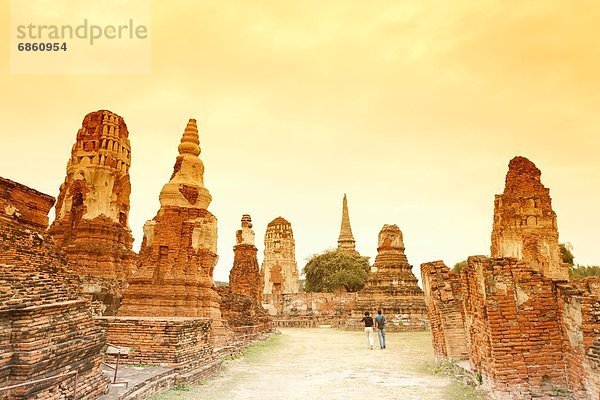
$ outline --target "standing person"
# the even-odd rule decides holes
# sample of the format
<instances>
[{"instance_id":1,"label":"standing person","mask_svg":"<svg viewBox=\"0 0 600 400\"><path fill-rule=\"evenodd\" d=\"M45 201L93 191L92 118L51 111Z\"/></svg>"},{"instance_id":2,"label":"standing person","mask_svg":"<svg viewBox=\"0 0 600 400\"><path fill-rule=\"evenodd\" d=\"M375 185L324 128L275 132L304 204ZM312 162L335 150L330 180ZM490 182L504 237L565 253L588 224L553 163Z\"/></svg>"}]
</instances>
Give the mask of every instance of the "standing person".
<instances>
[{"instance_id":1,"label":"standing person","mask_svg":"<svg viewBox=\"0 0 600 400\"><path fill-rule=\"evenodd\" d=\"M367 311L366 311L363 318L362 318L361 322L364 322L365 327L364 328L364 332L366 333L368 344L369 345L371 350L373 350L374 339L373 334L373 329L374 321L369 312Z\"/></svg>"},{"instance_id":2,"label":"standing person","mask_svg":"<svg viewBox=\"0 0 600 400\"><path fill-rule=\"evenodd\" d=\"M377 330L378 338L381 350L382 349L386 349L385 335L385 331L386 317L382 314L382 310L380 308L377 312L378 315L375 317L375 321Z\"/></svg>"}]
</instances>

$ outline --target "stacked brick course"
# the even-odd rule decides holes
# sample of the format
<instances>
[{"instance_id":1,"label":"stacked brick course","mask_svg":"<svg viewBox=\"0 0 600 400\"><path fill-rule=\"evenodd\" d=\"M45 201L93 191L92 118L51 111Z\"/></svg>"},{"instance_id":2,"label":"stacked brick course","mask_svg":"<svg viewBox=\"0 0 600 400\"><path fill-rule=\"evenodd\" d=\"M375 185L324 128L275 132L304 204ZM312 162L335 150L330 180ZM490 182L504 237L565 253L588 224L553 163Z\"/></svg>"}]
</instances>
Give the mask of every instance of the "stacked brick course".
<instances>
[{"instance_id":1,"label":"stacked brick course","mask_svg":"<svg viewBox=\"0 0 600 400\"><path fill-rule=\"evenodd\" d=\"M320 325L330 325L338 327L345 327L352 322L359 324L360 318L353 320L351 315L357 300L357 293L337 292L339 293L306 293L284 294L278 297L278 301L274 303L277 307L273 316L273 325L279 327L316 327ZM266 301L271 301L267 296Z\"/></svg>"},{"instance_id":2,"label":"stacked brick course","mask_svg":"<svg viewBox=\"0 0 600 400\"><path fill-rule=\"evenodd\" d=\"M574 398L580 400L600 397L600 278L565 282L566 268L558 262L558 232L556 228L556 216L551 208L549 192L540 182L540 171L528 160L518 157L511 161L504 194L496 197L492 243L492 255L510 255L516 258L474 256L469 258L459 277L450 271L440 262L422 264L421 268L432 331L433 344L436 355L453 359L469 358L472 371L489 391L489 399Z\"/></svg>"},{"instance_id":3,"label":"stacked brick course","mask_svg":"<svg viewBox=\"0 0 600 400\"><path fill-rule=\"evenodd\" d=\"M427 324L427 309L425 304L423 292L420 287L404 252L405 250L402 233L397 225L384 225L378 236L378 254L372 267L364 287L359 291L358 298L353 314L354 319L360 319L365 311L373 313L380 308L388 320L387 330L413 330L424 329Z\"/></svg>"},{"instance_id":4,"label":"stacked brick course","mask_svg":"<svg viewBox=\"0 0 600 400\"><path fill-rule=\"evenodd\" d=\"M257 257L257 249L254 244L255 235L253 229L250 215L244 214L241 221L241 229L236 232L236 244L234 248L234 260L229 278L230 286L226 288L218 288L221 299L220 307L224 319L228 321L230 327L239 328L253 326L264 332L270 330L271 326L270 319L262 305L262 290L261 279Z\"/></svg>"},{"instance_id":5,"label":"stacked brick course","mask_svg":"<svg viewBox=\"0 0 600 400\"><path fill-rule=\"evenodd\" d=\"M211 361L213 349L209 342L211 323L210 319L205 318L165 317L97 317L98 324L108 332L108 342L112 344L130 349L127 355L122 357L121 362L155 365L166 365L186 370L194 369ZM115 362L116 354L106 356L109 362Z\"/></svg>"},{"instance_id":6,"label":"stacked brick course","mask_svg":"<svg viewBox=\"0 0 600 400\"><path fill-rule=\"evenodd\" d=\"M171 179L161 190L160 197L161 208L154 219L144 225L144 236L139 258L140 268L129 278L129 286L125 293L123 304L117 315L121 316L170 317L204 317L212 319L213 340L218 341L226 334L221 318L219 304L220 298L215 290L212 277L217 258L217 218L207 210L211 197L203 182L204 165L199 157L200 151L198 131L195 120L191 119L187 125L178 148L179 152Z\"/></svg>"},{"instance_id":7,"label":"stacked brick course","mask_svg":"<svg viewBox=\"0 0 600 400\"><path fill-rule=\"evenodd\" d=\"M282 217L278 217L268 224L265 234L265 242L264 257L261 269L261 275L263 282L263 294L275 296L286 293L299 293L299 285L298 268L295 257L295 243L291 224Z\"/></svg>"},{"instance_id":8,"label":"stacked brick course","mask_svg":"<svg viewBox=\"0 0 600 400\"><path fill-rule=\"evenodd\" d=\"M107 389L107 383L100 370L101 352L105 342L105 335L95 325L89 310L89 302L79 296L79 280L66 269L66 257L43 232L47 225L47 215L55 199L16 183L0 177L0 204L5 211L0 214L0 386L7 386L77 371L77 394L79 399L95 399ZM74 394L75 380L73 374L66 377L51 380L0 393L0 399L33 399L40 400L61 399Z\"/></svg>"},{"instance_id":9,"label":"stacked brick course","mask_svg":"<svg viewBox=\"0 0 600 400\"><path fill-rule=\"evenodd\" d=\"M421 270L429 323L431 328L434 351L437 357L443 357L455 360L460 360L468 358L468 351L464 323L464 311L460 280L459 276L455 274L441 261L421 264Z\"/></svg>"},{"instance_id":10,"label":"stacked brick course","mask_svg":"<svg viewBox=\"0 0 600 400\"><path fill-rule=\"evenodd\" d=\"M67 175L61 187L56 207L56 218L49 231L58 246L64 248L69 258L70 267L82 280L82 292L91 297L92 301L96 302L94 309L101 314L114 315L120 305L128 277L137 260L132 248L133 239L128 224L130 187L129 170L131 159L131 151L128 135L128 130L123 118L109 111L101 110L86 115L78 132L67 166Z\"/></svg>"},{"instance_id":11,"label":"stacked brick course","mask_svg":"<svg viewBox=\"0 0 600 400\"><path fill-rule=\"evenodd\" d=\"M523 157L516 157L510 161L503 194L496 196L494 204L494 221L492 233L491 250L492 257L511 257L526 260L531 267L541 272L546 276L556 279L568 280L568 266L561 263L558 239L557 219L552 207L549 191L541 182L541 171L530 161Z\"/></svg>"},{"instance_id":12,"label":"stacked brick course","mask_svg":"<svg viewBox=\"0 0 600 400\"><path fill-rule=\"evenodd\" d=\"M345 251L354 254L359 254L355 248L355 239L354 239L351 227L348 208L347 197L344 193L343 202L342 213L342 217L339 237L338 240L338 250Z\"/></svg>"},{"instance_id":13,"label":"stacked brick course","mask_svg":"<svg viewBox=\"0 0 600 400\"><path fill-rule=\"evenodd\" d=\"M561 323L558 317L556 297L552 280L530 268L525 262L507 258L493 259L482 257L469 257L468 266L462 270L463 299L465 310L465 326L471 348L470 357L471 364L475 370L481 373L484 385L499 398L533 398L547 396L561 390L568 390L561 336Z\"/></svg>"}]
</instances>

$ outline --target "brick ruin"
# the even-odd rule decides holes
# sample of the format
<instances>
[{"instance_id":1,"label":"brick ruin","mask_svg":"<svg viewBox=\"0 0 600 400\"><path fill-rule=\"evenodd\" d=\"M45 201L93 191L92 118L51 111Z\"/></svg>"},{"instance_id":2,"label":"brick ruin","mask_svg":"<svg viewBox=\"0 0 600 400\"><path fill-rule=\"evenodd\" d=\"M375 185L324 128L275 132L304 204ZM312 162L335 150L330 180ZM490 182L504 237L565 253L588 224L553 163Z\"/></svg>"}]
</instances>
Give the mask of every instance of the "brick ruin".
<instances>
[{"instance_id":1,"label":"brick ruin","mask_svg":"<svg viewBox=\"0 0 600 400\"><path fill-rule=\"evenodd\" d=\"M420 287L406 256L402 233L397 225L384 225L378 235L378 254L372 267L364 287L359 291L357 302L354 308L353 315L353 320L359 320L364 311L369 311L374 314L380 308L388 320L388 329L409 330L424 329L427 325L427 309L425 304L423 292Z\"/></svg>"},{"instance_id":2,"label":"brick ruin","mask_svg":"<svg viewBox=\"0 0 600 400\"><path fill-rule=\"evenodd\" d=\"M214 288L212 276L217 260L217 218L207 210L212 198L203 181L204 165L199 157L200 151L198 130L195 119L190 119L186 127L178 148L179 152L170 181L163 186L159 197L161 206L156 216L144 225L144 236L139 256L139 266L129 280L129 285L124 295L123 304L118 313L121 317L202 317L211 318L214 338L223 337L226 333L222 323L219 305L220 298Z\"/></svg>"},{"instance_id":3,"label":"brick ruin","mask_svg":"<svg viewBox=\"0 0 600 400\"><path fill-rule=\"evenodd\" d=\"M472 256L459 274L452 273L442 262L425 263L421 267L435 355L455 360L468 360L472 374L488 391L491 399L521 399L554 398L559 395L583 400L600 397L600 280L595 278L566 282L560 264L552 264L553 245L558 237L555 214L550 207L548 192L539 181L540 172L527 159L517 158L510 162L505 197L496 198L495 217L492 250L500 243L520 258ZM537 222L526 226L526 217L537 214ZM515 226L516 217L511 219L507 215L523 217L521 225ZM505 230L500 223L509 224Z\"/></svg>"},{"instance_id":4,"label":"brick ruin","mask_svg":"<svg viewBox=\"0 0 600 400\"><path fill-rule=\"evenodd\" d=\"M230 289L232 293L246 296L259 304L262 302L262 289L258 263L257 258L257 249L255 246L255 234L252 228L252 223L250 215L244 214L241 220L241 229L236 232L236 244L234 247L234 258L233 265L230 271L229 280Z\"/></svg>"},{"instance_id":5,"label":"brick ruin","mask_svg":"<svg viewBox=\"0 0 600 400\"><path fill-rule=\"evenodd\" d=\"M339 237L338 240L338 250L349 252L355 254L359 254L355 248L355 239L354 239L351 227L348 208L347 197L345 193L343 199L342 213L342 217Z\"/></svg>"},{"instance_id":6,"label":"brick ruin","mask_svg":"<svg viewBox=\"0 0 600 400\"><path fill-rule=\"evenodd\" d=\"M454 360L468 359L468 349L465 336L463 298L460 277L448 268L443 261L435 261L421 265L423 287L428 314L428 319L431 330L434 354L438 357Z\"/></svg>"},{"instance_id":7,"label":"brick ruin","mask_svg":"<svg viewBox=\"0 0 600 400\"><path fill-rule=\"evenodd\" d=\"M492 257L511 257L526 260L531 267L541 272L546 276L556 279L568 280L568 266L562 264L558 240L557 218L552 208L549 191L541 182L541 171L530 161L523 157L516 157L510 161L503 194L496 195L494 206L494 219L492 235L491 253Z\"/></svg>"},{"instance_id":8,"label":"brick ruin","mask_svg":"<svg viewBox=\"0 0 600 400\"><path fill-rule=\"evenodd\" d=\"M295 255L295 242L291 224L285 219L281 217L277 217L268 224L265 234L264 243L265 246L263 262L261 266L261 275L263 283L263 297L276 296L286 293L299 293L299 275Z\"/></svg>"},{"instance_id":9,"label":"brick ruin","mask_svg":"<svg viewBox=\"0 0 600 400\"><path fill-rule=\"evenodd\" d=\"M45 232L48 225L48 213L54 203L54 198L4 178L0 179L0 386L4 387L45 378L51 379L0 393L0 399L46 400L68 398L76 393L79 400L95 399L107 390L107 382L100 369L101 351L106 341L105 335L95 324L91 314L89 300L80 296L80 281L67 268L66 255Z\"/></svg>"},{"instance_id":10,"label":"brick ruin","mask_svg":"<svg viewBox=\"0 0 600 400\"><path fill-rule=\"evenodd\" d=\"M396 225L384 225L378 236L378 253L364 288L356 293L337 292L333 293L284 293L277 296L267 295L264 306L272 316L274 325L281 327L310 327L326 325L352 329L360 327L360 321L365 311L375 312L381 308L388 319L387 330L422 330L427 328L427 309L421 289L404 252L403 234ZM349 224L346 200L343 209L343 232L348 232Z\"/></svg>"},{"instance_id":11,"label":"brick ruin","mask_svg":"<svg viewBox=\"0 0 600 400\"><path fill-rule=\"evenodd\" d=\"M128 130L123 118L109 111L101 110L86 115L76 137L67 166L67 175L61 187L56 206L56 218L49 231L56 244L65 250L69 259L69 266L82 280L82 292L91 297L94 302L95 312L99 314L114 315L120 305L128 277L135 264L136 256L132 249L133 240L128 224L130 187L129 170L131 159L131 151L128 135Z\"/></svg>"},{"instance_id":12,"label":"brick ruin","mask_svg":"<svg viewBox=\"0 0 600 400\"><path fill-rule=\"evenodd\" d=\"M273 325L277 327L298 327L302 328L317 327L324 325L345 329L351 326L349 323L352 317L352 311L355 307L357 299L358 293L354 292L343 292L329 293L323 292L321 293L298 293L282 294L274 305ZM360 321L360 317L357 319L352 321L356 322Z\"/></svg>"},{"instance_id":13,"label":"brick ruin","mask_svg":"<svg viewBox=\"0 0 600 400\"><path fill-rule=\"evenodd\" d=\"M244 328L248 329L252 326L255 332L262 332L270 330L271 322L266 312L262 306L262 288L257 257L257 249L255 245L255 234L252 228L252 223L250 215L244 214L241 220L241 229L236 231L236 244L234 248L234 259L229 278L229 287L218 289L221 297L221 310L223 317L234 330Z\"/></svg>"},{"instance_id":14,"label":"brick ruin","mask_svg":"<svg viewBox=\"0 0 600 400\"><path fill-rule=\"evenodd\" d=\"M215 351L211 341L211 322L210 318L186 317L138 317L104 316L97 317L96 321L107 333L108 342L129 349L128 354L120 356L120 363L168 366L173 368L172 373L175 382L197 382L219 370L222 363ZM115 363L117 355L113 354L106 354L107 362ZM150 387L155 382L150 382Z\"/></svg>"}]
</instances>

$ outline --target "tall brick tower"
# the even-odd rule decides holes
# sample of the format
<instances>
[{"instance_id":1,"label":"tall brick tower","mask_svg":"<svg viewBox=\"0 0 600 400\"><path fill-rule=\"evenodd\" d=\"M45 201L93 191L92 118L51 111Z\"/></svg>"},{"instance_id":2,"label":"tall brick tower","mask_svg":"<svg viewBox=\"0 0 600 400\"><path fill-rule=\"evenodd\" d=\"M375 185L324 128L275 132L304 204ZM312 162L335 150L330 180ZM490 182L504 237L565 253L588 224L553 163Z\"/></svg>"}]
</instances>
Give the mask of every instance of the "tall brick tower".
<instances>
[{"instance_id":1,"label":"tall brick tower","mask_svg":"<svg viewBox=\"0 0 600 400\"><path fill-rule=\"evenodd\" d=\"M260 305L262 301L262 289L257 258L257 249L255 246L255 234L252 228L252 223L250 215L244 214L241 221L241 229L236 232L236 244L234 247L234 261L229 277L230 289L232 293L246 296L252 299Z\"/></svg>"},{"instance_id":2,"label":"tall brick tower","mask_svg":"<svg viewBox=\"0 0 600 400\"><path fill-rule=\"evenodd\" d=\"M340 234L338 240L338 250L344 251L356 254L360 254L355 250L355 242L351 228L348 208L347 197L345 193L343 199L342 216Z\"/></svg>"},{"instance_id":3,"label":"tall brick tower","mask_svg":"<svg viewBox=\"0 0 600 400\"><path fill-rule=\"evenodd\" d=\"M203 182L204 166L200 158L199 136L196 121L190 118L178 148L179 152L170 181L164 185L159 196L161 206L156 216L144 225L144 236L140 252L140 268L130 278L123 304L117 315L124 316L163 317L209 317L213 319L213 333L219 335L222 328L219 297L213 286L213 271L217 261L217 218L207 210L212 198Z\"/></svg>"},{"instance_id":4,"label":"tall brick tower","mask_svg":"<svg viewBox=\"0 0 600 400\"><path fill-rule=\"evenodd\" d=\"M516 157L510 161L503 194L496 195L494 205L494 220L491 241L491 257L512 257L527 261L532 268L542 272L545 276L555 279L568 280L568 267L562 264L560 254L556 214L553 210L549 191L541 182L541 171L529 159L522 157Z\"/></svg>"},{"instance_id":5,"label":"tall brick tower","mask_svg":"<svg viewBox=\"0 0 600 400\"><path fill-rule=\"evenodd\" d=\"M128 225L130 186L129 169L131 162L131 149L128 137L129 133L123 118L107 110L100 110L86 115L76 137L67 166L67 174L56 203L56 218L48 231L57 245L65 249L69 259L69 267L82 278L83 285L82 292L92 297L95 312L101 314L114 315L119 307L127 279L135 262L136 255L132 250L132 236Z\"/></svg>"},{"instance_id":6,"label":"tall brick tower","mask_svg":"<svg viewBox=\"0 0 600 400\"><path fill-rule=\"evenodd\" d=\"M268 224L265 234L264 244L265 242L264 257L261 269L261 275L264 282L263 295L274 295L288 293L299 293L299 285L298 268L295 257L295 242L291 224L285 219L281 217L277 217Z\"/></svg>"}]
</instances>

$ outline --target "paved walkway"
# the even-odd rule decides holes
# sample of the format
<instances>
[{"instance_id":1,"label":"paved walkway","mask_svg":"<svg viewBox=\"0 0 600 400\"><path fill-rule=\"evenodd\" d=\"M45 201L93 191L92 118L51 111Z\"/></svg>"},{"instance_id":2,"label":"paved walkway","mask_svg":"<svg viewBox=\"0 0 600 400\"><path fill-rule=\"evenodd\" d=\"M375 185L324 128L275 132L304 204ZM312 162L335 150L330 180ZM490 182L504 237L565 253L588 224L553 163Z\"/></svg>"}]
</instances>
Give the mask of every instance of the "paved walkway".
<instances>
[{"instance_id":1,"label":"paved walkway","mask_svg":"<svg viewBox=\"0 0 600 400\"><path fill-rule=\"evenodd\" d=\"M474 399L473 395L444 375L431 375L427 367L432 365L433 358L429 333L388 333L388 350L380 350L375 339L375 350L368 349L363 332L350 332L324 328L310 329L281 329L282 333L249 349L244 357L228 362L221 373L200 386L181 388L159 396L154 399L252 400L339 399L442 399Z\"/></svg>"}]
</instances>

